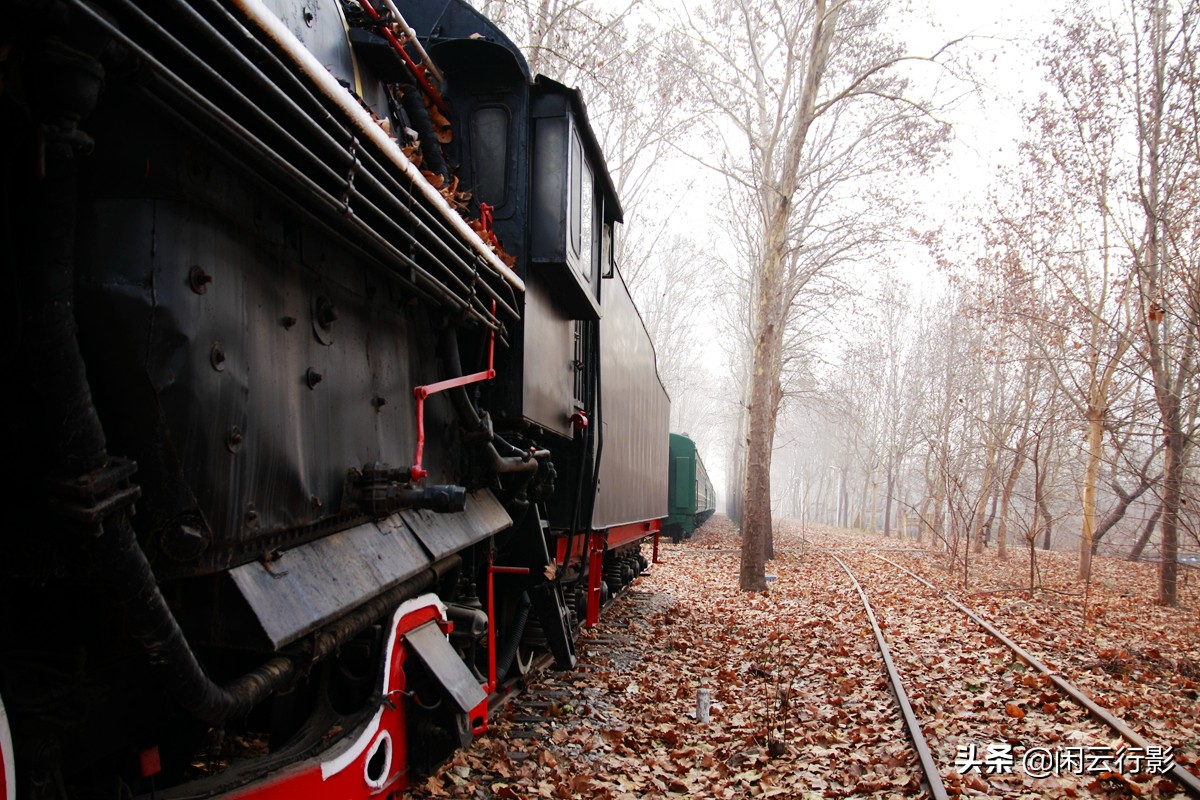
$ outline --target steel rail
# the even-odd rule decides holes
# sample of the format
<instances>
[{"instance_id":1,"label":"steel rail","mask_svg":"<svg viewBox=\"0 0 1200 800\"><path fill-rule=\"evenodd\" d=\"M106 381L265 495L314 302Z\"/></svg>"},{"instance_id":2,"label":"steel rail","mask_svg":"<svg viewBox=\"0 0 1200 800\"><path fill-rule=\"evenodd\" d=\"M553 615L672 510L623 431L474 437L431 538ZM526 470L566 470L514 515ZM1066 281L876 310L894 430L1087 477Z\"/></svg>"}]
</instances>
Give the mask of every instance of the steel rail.
<instances>
[{"instance_id":1,"label":"steel rail","mask_svg":"<svg viewBox=\"0 0 1200 800\"><path fill-rule=\"evenodd\" d=\"M885 665L888 675L905 723L925 773L931 796L936 800L948 800L949 796L945 788L932 753L923 734L887 645L867 596L854 574L838 556L830 555L846 572L862 601Z\"/></svg>"},{"instance_id":2,"label":"steel rail","mask_svg":"<svg viewBox=\"0 0 1200 800\"><path fill-rule=\"evenodd\" d=\"M1094 716L1106 724L1131 744L1143 750L1158 746L1135 731L1122 720L1118 718L1060 675L1052 671L1042 662L972 610L945 591L903 566L878 554L873 555L904 572L941 596L965 614L988 633L1007 647L1023 661L1038 671L1048 676L1058 689ZM1200 778L1176 764L1168 775L1185 789L1190 796L1200 798Z\"/></svg>"}]
</instances>

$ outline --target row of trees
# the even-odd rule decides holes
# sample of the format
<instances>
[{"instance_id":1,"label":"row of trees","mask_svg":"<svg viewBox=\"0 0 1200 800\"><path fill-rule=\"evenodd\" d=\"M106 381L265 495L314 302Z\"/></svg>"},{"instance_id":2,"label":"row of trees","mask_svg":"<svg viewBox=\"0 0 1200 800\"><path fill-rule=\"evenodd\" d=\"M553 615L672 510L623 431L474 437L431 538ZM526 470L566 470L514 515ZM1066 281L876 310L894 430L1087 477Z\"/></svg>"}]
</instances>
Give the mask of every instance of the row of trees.
<instances>
[{"instance_id":1,"label":"row of trees","mask_svg":"<svg viewBox=\"0 0 1200 800\"><path fill-rule=\"evenodd\" d=\"M869 333L846 347L828 385L841 399L834 412L849 439L831 448L840 486L860 485L860 498L840 497L834 508L840 522L892 529L893 512L942 537L952 553L965 560L969 541L976 550L992 535L1003 558L1015 527L1023 544L1048 546L1055 528L1078 536L1080 578L1089 577L1092 555L1124 529L1129 553L1137 557L1157 530L1161 562L1160 602L1177 601L1177 556L1181 541L1197 549L1197 517L1187 512L1197 484L1190 470L1197 420L1197 335L1200 311L1200 101L1197 95L1197 4L1146 0L1113 15L1076 5L1044 42L1047 91L1030 108L1020 164L992 187L990 202L969 230L945 233L938 245L952 289L934 308L913 304L896 286L884 287ZM819 494L794 489L790 512L828 513L827 477L798 462L778 481Z\"/></svg>"},{"instance_id":2,"label":"row of trees","mask_svg":"<svg viewBox=\"0 0 1200 800\"><path fill-rule=\"evenodd\" d=\"M661 13L641 0L608 10L589 0L491 0L480 7L512 32L537 70L583 88L629 214L620 262L658 346L661 374L674 400L673 427L713 436L714 398L724 398L723 435L736 444L726 461L727 505L743 529L742 589L765 589L763 563L770 555L773 512L829 517L839 523L934 534L958 557L992 537L1003 554L1017 535L1030 546L1077 526L1081 575L1088 575L1092 554L1134 509L1149 508L1136 533L1159 530L1163 603L1176 602L1175 559L1186 515L1197 393L1195 366L1200 303L1200 127L1195 46L1198 0L1134 0L1116 12L1073 2L1043 44L1047 92L1028 108L1021 162L988 188L980 212L923 239L940 260L947 288L935 301L892 278L893 261L913 258L913 178L937 163L950 142L946 90L986 80L965 66L974 43L960 40L918 55L892 33L905 28L885 2L716 0L694 12ZM706 386L702 344L713 338L711 318L719 321L729 361L729 386ZM679 163L704 166L685 180L666 181L664 171Z\"/></svg>"}]
</instances>

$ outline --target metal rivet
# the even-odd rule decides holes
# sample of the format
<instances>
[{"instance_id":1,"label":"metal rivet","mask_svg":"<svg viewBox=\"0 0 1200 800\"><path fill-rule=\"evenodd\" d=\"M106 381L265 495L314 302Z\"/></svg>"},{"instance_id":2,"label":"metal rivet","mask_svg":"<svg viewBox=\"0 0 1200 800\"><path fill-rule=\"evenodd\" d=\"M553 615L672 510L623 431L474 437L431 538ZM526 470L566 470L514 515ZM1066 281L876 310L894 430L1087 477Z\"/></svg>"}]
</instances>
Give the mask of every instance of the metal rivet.
<instances>
[{"instance_id":1,"label":"metal rivet","mask_svg":"<svg viewBox=\"0 0 1200 800\"><path fill-rule=\"evenodd\" d=\"M213 279L211 275L207 274L203 268L198 265L194 265L189 269L188 276L188 283L193 292L199 295L205 294L207 286Z\"/></svg>"},{"instance_id":2,"label":"metal rivet","mask_svg":"<svg viewBox=\"0 0 1200 800\"><path fill-rule=\"evenodd\" d=\"M295 316L283 316L280 321L281 325L286 329L290 329L297 324L298 320Z\"/></svg>"},{"instance_id":3,"label":"metal rivet","mask_svg":"<svg viewBox=\"0 0 1200 800\"><path fill-rule=\"evenodd\" d=\"M386 405L387 399L381 396L377 396L372 399L371 403L377 411L381 410L384 405Z\"/></svg>"},{"instance_id":4,"label":"metal rivet","mask_svg":"<svg viewBox=\"0 0 1200 800\"><path fill-rule=\"evenodd\" d=\"M310 501L311 507L315 510L321 510L323 507L323 503L321 499L315 495L310 496Z\"/></svg>"},{"instance_id":5,"label":"metal rivet","mask_svg":"<svg viewBox=\"0 0 1200 800\"><path fill-rule=\"evenodd\" d=\"M317 299L316 310L316 318L318 325L323 329L328 331L331 327L333 322L339 318L339 314L336 306L327 298L321 297Z\"/></svg>"},{"instance_id":6,"label":"metal rivet","mask_svg":"<svg viewBox=\"0 0 1200 800\"><path fill-rule=\"evenodd\" d=\"M250 503L246 507L244 514L244 521L247 528L256 526L259 515L254 504Z\"/></svg>"},{"instance_id":7,"label":"metal rivet","mask_svg":"<svg viewBox=\"0 0 1200 800\"><path fill-rule=\"evenodd\" d=\"M314 12L307 7L303 9L302 14L306 25L311 28L313 24L315 17Z\"/></svg>"},{"instance_id":8,"label":"metal rivet","mask_svg":"<svg viewBox=\"0 0 1200 800\"><path fill-rule=\"evenodd\" d=\"M226 448L232 453L237 453L243 441L243 434L239 427L235 425L230 427L226 440Z\"/></svg>"},{"instance_id":9,"label":"metal rivet","mask_svg":"<svg viewBox=\"0 0 1200 800\"><path fill-rule=\"evenodd\" d=\"M224 370L227 359L227 355L222 348L220 342L215 342L210 352L210 363L214 370L220 372Z\"/></svg>"},{"instance_id":10,"label":"metal rivet","mask_svg":"<svg viewBox=\"0 0 1200 800\"><path fill-rule=\"evenodd\" d=\"M320 383L323 379L323 375L310 367L306 373L305 379L307 384L310 389L314 389L316 385Z\"/></svg>"}]
</instances>

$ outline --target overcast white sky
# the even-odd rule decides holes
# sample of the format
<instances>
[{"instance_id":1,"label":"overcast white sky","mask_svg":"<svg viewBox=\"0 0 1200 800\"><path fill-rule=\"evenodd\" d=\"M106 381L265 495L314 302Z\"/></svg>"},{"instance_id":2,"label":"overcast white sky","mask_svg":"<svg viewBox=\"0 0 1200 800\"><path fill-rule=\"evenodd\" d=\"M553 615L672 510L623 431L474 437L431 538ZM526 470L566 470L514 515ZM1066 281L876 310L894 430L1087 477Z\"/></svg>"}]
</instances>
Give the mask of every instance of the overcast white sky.
<instances>
[{"instance_id":1,"label":"overcast white sky","mask_svg":"<svg viewBox=\"0 0 1200 800\"><path fill-rule=\"evenodd\" d=\"M1023 135L1024 122L1021 104L1033 101L1041 89L1041 68L1038 64L1040 38L1051 32L1057 3L1034 0L988 4L946 0L934 0L924 5L928 24L911 26L905 34L917 52L928 51L962 36L972 37L958 47L963 54L969 54L981 83L980 91L968 95L950 114L956 137L953 157L939 173L939 190L952 199L954 194L968 196L986 187L999 169L1014 163L1016 141Z\"/></svg>"}]
</instances>

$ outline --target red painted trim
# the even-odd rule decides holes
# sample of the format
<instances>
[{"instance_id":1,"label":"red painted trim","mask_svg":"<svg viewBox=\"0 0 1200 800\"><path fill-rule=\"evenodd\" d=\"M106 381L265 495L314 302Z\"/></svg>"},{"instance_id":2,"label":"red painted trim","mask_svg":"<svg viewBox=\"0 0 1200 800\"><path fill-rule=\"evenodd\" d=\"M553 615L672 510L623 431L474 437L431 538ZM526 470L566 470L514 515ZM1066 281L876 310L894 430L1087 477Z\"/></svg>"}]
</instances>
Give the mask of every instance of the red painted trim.
<instances>
[{"instance_id":1,"label":"red painted trim","mask_svg":"<svg viewBox=\"0 0 1200 800\"><path fill-rule=\"evenodd\" d=\"M487 564L487 611L489 628L488 633L488 681L485 688L489 695L496 691L498 680L496 661L495 601L494 576L498 574L517 575L527 575L531 572L527 567L499 566L494 565L494 554L489 554ZM483 728L486 729L486 708L485 710Z\"/></svg>"},{"instance_id":2,"label":"red painted trim","mask_svg":"<svg viewBox=\"0 0 1200 800\"><path fill-rule=\"evenodd\" d=\"M445 624L444 608L435 595L428 594L403 603L393 616L386 657L382 693L387 700L365 726L350 738L340 741L329 751L292 767L260 783L242 788L226 795L227 800L316 800L323 797L332 800L364 800L403 791L408 785L407 764L405 676L403 666L408 653L402 638L404 634L432 620ZM381 773L372 781L366 767L384 747L387 753Z\"/></svg>"},{"instance_id":3,"label":"red painted trim","mask_svg":"<svg viewBox=\"0 0 1200 800\"><path fill-rule=\"evenodd\" d=\"M652 520L608 528L608 548L612 549L648 538L660 529L660 520Z\"/></svg>"},{"instance_id":4,"label":"red painted trim","mask_svg":"<svg viewBox=\"0 0 1200 800\"><path fill-rule=\"evenodd\" d=\"M559 536L556 543L556 555L558 564L565 566L571 561L580 560L581 562L587 553L588 539L592 533L585 531L583 536L576 535L575 537L565 536ZM573 538L569 560L566 551L567 545L567 541Z\"/></svg>"},{"instance_id":5,"label":"red painted trim","mask_svg":"<svg viewBox=\"0 0 1200 800\"><path fill-rule=\"evenodd\" d=\"M16 796L16 776L14 750L6 710L2 700L0 700L0 791L1 789L0 800L13 800Z\"/></svg>"},{"instance_id":6,"label":"red painted trim","mask_svg":"<svg viewBox=\"0 0 1200 800\"><path fill-rule=\"evenodd\" d=\"M446 380L423 386L419 386L414 389L415 396L419 399L424 399L430 395L449 389L467 385L485 380L489 380L495 377L495 372L493 368L473 374Z\"/></svg>"},{"instance_id":7,"label":"red painted trim","mask_svg":"<svg viewBox=\"0 0 1200 800\"><path fill-rule=\"evenodd\" d=\"M661 530L655 530L653 538L653 548L652 563L657 564L661 563L659 557L659 547Z\"/></svg>"},{"instance_id":8,"label":"red painted trim","mask_svg":"<svg viewBox=\"0 0 1200 800\"><path fill-rule=\"evenodd\" d=\"M599 621L601 598L601 585L603 578L603 559L606 546L604 537L598 532L589 532L587 537L588 555L588 599L585 626L589 628L594 627Z\"/></svg>"},{"instance_id":9,"label":"red painted trim","mask_svg":"<svg viewBox=\"0 0 1200 800\"><path fill-rule=\"evenodd\" d=\"M495 612L494 591L494 554L488 553L486 587L487 597L488 633L488 677L487 692L490 696L496 689L497 681Z\"/></svg>"},{"instance_id":10,"label":"red painted trim","mask_svg":"<svg viewBox=\"0 0 1200 800\"><path fill-rule=\"evenodd\" d=\"M142 778L148 778L161 772L161 763L160 754L157 746L153 746L139 753L139 771Z\"/></svg>"}]
</instances>

